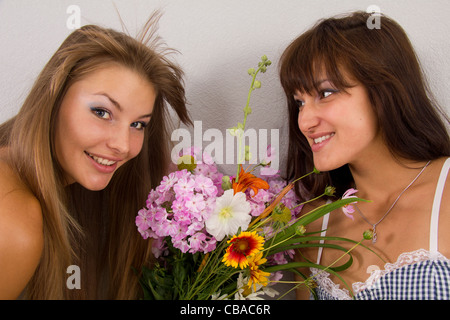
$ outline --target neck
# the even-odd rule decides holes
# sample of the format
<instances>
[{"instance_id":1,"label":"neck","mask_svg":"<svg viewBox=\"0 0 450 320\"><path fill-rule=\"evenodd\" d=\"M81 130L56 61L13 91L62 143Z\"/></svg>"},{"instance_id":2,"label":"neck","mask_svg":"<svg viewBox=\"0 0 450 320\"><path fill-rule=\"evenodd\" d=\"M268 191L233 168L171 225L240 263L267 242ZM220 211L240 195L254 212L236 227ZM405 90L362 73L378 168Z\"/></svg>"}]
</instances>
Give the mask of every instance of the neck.
<instances>
[{"instance_id":1,"label":"neck","mask_svg":"<svg viewBox=\"0 0 450 320\"><path fill-rule=\"evenodd\" d=\"M408 185L413 180L426 164L426 162L420 162L403 159L398 159L391 156L385 157L376 157L369 161L362 161L351 164L349 166L354 179L356 188L358 192L359 197L382 203L391 203Z\"/></svg>"}]
</instances>

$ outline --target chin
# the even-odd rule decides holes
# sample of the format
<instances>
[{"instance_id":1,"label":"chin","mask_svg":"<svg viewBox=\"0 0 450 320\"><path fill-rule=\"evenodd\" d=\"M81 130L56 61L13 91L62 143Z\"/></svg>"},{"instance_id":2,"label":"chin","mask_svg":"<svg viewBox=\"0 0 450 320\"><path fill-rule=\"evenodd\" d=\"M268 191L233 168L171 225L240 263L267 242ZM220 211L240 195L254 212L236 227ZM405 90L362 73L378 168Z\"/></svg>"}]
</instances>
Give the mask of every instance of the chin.
<instances>
[{"instance_id":1,"label":"chin","mask_svg":"<svg viewBox=\"0 0 450 320\"><path fill-rule=\"evenodd\" d=\"M100 191L106 188L108 185L110 181L110 179L106 180L108 181L91 181L79 182L79 184L83 186L86 189L92 191Z\"/></svg>"},{"instance_id":2,"label":"chin","mask_svg":"<svg viewBox=\"0 0 450 320\"><path fill-rule=\"evenodd\" d=\"M342 166L346 164L344 163L338 163L335 161L322 161L318 159L314 159L314 165L316 169L322 172L326 172L329 171L334 170L341 167Z\"/></svg>"}]
</instances>

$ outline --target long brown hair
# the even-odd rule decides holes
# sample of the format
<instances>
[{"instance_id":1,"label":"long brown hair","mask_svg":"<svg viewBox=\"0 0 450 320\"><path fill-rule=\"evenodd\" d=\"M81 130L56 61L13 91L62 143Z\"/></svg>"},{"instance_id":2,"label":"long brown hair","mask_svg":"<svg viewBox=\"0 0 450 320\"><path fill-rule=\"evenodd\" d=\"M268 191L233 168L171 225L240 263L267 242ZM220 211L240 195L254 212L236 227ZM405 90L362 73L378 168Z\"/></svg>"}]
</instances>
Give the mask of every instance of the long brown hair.
<instances>
[{"instance_id":1,"label":"long brown hair","mask_svg":"<svg viewBox=\"0 0 450 320\"><path fill-rule=\"evenodd\" d=\"M84 26L70 34L46 65L38 77L17 116L0 126L0 144L8 147L12 167L41 203L44 225L44 248L39 266L27 287L25 298L36 299L92 298L125 299L137 298L139 294L138 278L132 268L138 271L151 259L150 241L141 239L134 222L137 211L144 205L148 192L158 184L166 172L170 159L169 132L170 128L169 105L184 124L191 123L186 107L182 69L166 57L171 50L162 45L154 33L160 14L155 12L148 21L140 35L135 39L124 33L92 25ZM150 123L146 129L143 146L139 155L119 168L106 189L96 192L88 191L76 183L65 188L61 169L55 156L53 143L55 123L62 99L70 85L111 62L118 63L139 73L153 85L157 95ZM81 290L66 288L67 266L77 264L81 271Z\"/></svg>"},{"instance_id":2,"label":"long brown hair","mask_svg":"<svg viewBox=\"0 0 450 320\"><path fill-rule=\"evenodd\" d=\"M324 70L328 78L338 89L343 90L351 86L346 81L345 73L360 83L366 88L371 104L376 115L381 133L390 151L395 157L420 161L426 161L450 155L450 144L449 137L444 121L448 124L449 119L440 109L428 88L415 52L404 30L393 20L383 15L380 16L380 29L370 29L367 25L370 14L363 12L355 12L349 15L334 17L322 20L291 43L284 52L281 58L279 71L281 82L288 100L289 126L289 139L287 173L288 178L298 177L312 170L314 165L310 146L298 126L298 107L293 97L296 90L308 93L319 91L316 85L319 73ZM332 184L337 187L339 195L351 186L352 178L347 164L345 166L317 176L312 176L304 181L305 188L315 195L323 192L325 185Z\"/></svg>"}]
</instances>

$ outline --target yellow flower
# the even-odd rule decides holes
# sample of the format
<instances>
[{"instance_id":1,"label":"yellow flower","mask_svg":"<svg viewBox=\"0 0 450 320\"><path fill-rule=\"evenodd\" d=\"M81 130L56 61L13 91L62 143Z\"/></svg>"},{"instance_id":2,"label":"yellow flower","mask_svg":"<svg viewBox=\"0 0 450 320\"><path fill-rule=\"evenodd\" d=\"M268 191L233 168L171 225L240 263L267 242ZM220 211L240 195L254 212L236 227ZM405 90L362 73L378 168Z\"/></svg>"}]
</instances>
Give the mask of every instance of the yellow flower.
<instances>
[{"instance_id":1,"label":"yellow flower","mask_svg":"<svg viewBox=\"0 0 450 320\"><path fill-rule=\"evenodd\" d=\"M197 166L196 162L194 157L190 155L186 155L182 156L178 159L177 164L178 170L181 170L186 169L189 171L193 172L193 171Z\"/></svg>"},{"instance_id":2,"label":"yellow flower","mask_svg":"<svg viewBox=\"0 0 450 320\"><path fill-rule=\"evenodd\" d=\"M260 236L254 231L252 232L242 232L237 236L233 236L228 242L230 244L226 250L226 252L222 261L227 266L231 266L235 268L239 267L243 269L248 266L248 262L247 257L251 256L257 253L263 249L264 238Z\"/></svg>"},{"instance_id":3,"label":"yellow flower","mask_svg":"<svg viewBox=\"0 0 450 320\"><path fill-rule=\"evenodd\" d=\"M264 258L262 258L262 252L260 252L248 258L247 257L250 273L250 277L247 286L250 287L253 285L255 292L256 290L256 284L260 284L264 286L268 285L268 280L267 278L270 274L259 269L259 266L263 264L268 260Z\"/></svg>"},{"instance_id":4,"label":"yellow flower","mask_svg":"<svg viewBox=\"0 0 450 320\"><path fill-rule=\"evenodd\" d=\"M277 222L284 223L286 224L287 223L291 220L292 216L291 214L291 210L283 204L281 203L275 207L272 213L272 219Z\"/></svg>"}]
</instances>

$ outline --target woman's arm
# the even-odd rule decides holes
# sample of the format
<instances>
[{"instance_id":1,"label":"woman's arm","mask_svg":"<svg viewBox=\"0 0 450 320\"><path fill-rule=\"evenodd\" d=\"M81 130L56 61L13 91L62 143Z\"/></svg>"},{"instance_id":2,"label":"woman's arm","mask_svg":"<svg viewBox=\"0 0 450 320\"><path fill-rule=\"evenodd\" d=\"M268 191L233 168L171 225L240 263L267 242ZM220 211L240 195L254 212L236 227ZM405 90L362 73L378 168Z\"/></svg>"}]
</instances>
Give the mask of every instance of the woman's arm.
<instances>
[{"instance_id":1,"label":"woman's arm","mask_svg":"<svg viewBox=\"0 0 450 320\"><path fill-rule=\"evenodd\" d=\"M16 184L8 173L12 173L4 165L0 164L0 236L0 299L16 299L21 293L32 276L39 263L43 247L43 227L41 207L39 201L30 193Z\"/></svg>"}]
</instances>

